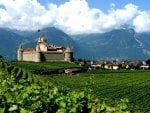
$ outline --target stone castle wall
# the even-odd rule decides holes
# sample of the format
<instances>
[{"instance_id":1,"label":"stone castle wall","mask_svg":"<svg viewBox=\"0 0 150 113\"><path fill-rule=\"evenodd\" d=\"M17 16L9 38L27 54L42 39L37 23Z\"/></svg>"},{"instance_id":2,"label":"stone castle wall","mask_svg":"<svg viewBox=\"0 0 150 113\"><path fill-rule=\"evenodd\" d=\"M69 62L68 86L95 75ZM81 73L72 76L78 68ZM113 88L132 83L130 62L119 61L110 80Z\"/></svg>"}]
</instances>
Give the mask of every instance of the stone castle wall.
<instances>
[{"instance_id":1,"label":"stone castle wall","mask_svg":"<svg viewBox=\"0 0 150 113\"><path fill-rule=\"evenodd\" d=\"M65 57L64 53L60 52L62 53L50 53L42 52L44 53L40 53L40 61L65 61ZM36 56L36 52L23 52L22 56L23 54L23 61L31 61L36 62L37 61Z\"/></svg>"},{"instance_id":2,"label":"stone castle wall","mask_svg":"<svg viewBox=\"0 0 150 113\"><path fill-rule=\"evenodd\" d=\"M36 52L29 52L31 53L27 52L29 53L23 52L23 61L35 61L36 56L35 58Z\"/></svg>"},{"instance_id":3,"label":"stone castle wall","mask_svg":"<svg viewBox=\"0 0 150 113\"><path fill-rule=\"evenodd\" d=\"M44 61L64 61L65 59L64 53L41 53L41 60Z\"/></svg>"}]
</instances>

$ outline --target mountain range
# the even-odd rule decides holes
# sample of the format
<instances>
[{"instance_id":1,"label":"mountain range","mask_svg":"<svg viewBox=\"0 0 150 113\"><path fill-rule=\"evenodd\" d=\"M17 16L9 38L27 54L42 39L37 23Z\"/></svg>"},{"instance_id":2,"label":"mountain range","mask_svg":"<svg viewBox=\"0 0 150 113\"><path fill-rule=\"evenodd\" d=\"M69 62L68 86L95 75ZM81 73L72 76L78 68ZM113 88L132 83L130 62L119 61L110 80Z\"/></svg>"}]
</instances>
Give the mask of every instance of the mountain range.
<instances>
[{"instance_id":1,"label":"mountain range","mask_svg":"<svg viewBox=\"0 0 150 113\"><path fill-rule=\"evenodd\" d=\"M69 35L58 29L53 27L49 27L41 30L35 31L20 31L8 29L0 28L0 55L9 60L16 60L17 58L17 50L20 44L22 43L24 48L33 47L35 47L36 43L37 40L39 36L44 36L49 44L50 43L57 45L67 47L65 46L71 45L73 49L74 53L74 57L77 59L89 59L93 58L98 60L101 59L109 59L134 60L141 60L150 58L150 33L137 33L131 28L122 28L110 31L111 32L101 33L87 34L73 35Z\"/></svg>"}]
</instances>

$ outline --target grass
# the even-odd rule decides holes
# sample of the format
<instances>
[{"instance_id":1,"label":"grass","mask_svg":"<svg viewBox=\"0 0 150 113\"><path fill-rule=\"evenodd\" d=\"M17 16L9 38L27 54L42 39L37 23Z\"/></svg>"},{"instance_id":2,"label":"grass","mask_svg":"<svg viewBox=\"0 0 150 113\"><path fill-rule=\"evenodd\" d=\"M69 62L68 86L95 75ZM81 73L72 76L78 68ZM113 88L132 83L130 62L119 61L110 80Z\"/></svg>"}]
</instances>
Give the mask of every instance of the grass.
<instances>
[{"instance_id":1,"label":"grass","mask_svg":"<svg viewBox=\"0 0 150 113\"><path fill-rule=\"evenodd\" d=\"M98 71L94 71L85 73L81 73L74 75L64 75L56 76L58 75L48 76L49 75L41 76L36 76L36 79L46 83L50 81L54 84L58 86L60 88L74 90L79 90L85 87L89 88L87 89L92 89L93 91L92 93L96 96L100 98L107 98L111 104L114 100L119 100L122 98L128 98L129 100L129 106L130 110L137 111L137 110L147 112L150 110L150 72L148 69L147 71L141 70L117 70L113 71L109 70L96 70Z\"/></svg>"},{"instance_id":2,"label":"grass","mask_svg":"<svg viewBox=\"0 0 150 113\"><path fill-rule=\"evenodd\" d=\"M10 64L14 65L21 68L25 69L29 71L40 70L51 70L58 69L67 68L76 67L80 67L78 65L74 63L62 62L41 62L37 63L33 62L10 62Z\"/></svg>"}]
</instances>

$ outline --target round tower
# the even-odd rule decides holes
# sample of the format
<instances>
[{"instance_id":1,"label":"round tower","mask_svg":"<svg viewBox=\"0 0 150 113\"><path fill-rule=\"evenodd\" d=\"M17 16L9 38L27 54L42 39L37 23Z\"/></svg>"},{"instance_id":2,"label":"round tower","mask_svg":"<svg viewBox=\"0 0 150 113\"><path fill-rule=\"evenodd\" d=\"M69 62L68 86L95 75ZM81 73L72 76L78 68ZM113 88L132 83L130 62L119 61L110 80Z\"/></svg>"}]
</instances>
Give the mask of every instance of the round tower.
<instances>
[{"instance_id":1,"label":"round tower","mask_svg":"<svg viewBox=\"0 0 150 113\"><path fill-rule=\"evenodd\" d=\"M41 55L40 46L38 44L36 47L35 60L35 62L41 62Z\"/></svg>"},{"instance_id":2,"label":"round tower","mask_svg":"<svg viewBox=\"0 0 150 113\"><path fill-rule=\"evenodd\" d=\"M23 48L21 43L18 49L18 59L16 60L20 61L23 61Z\"/></svg>"},{"instance_id":3,"label":"round tower","mask_svg":"<svg viewBox=\"0 0 150 113\"><path fill-rule=\"evenodd\" d=\"M73 59L73 53L71 47L68 46L65 51L65 61L71 62Z\"/></svg>"}]
</instances>

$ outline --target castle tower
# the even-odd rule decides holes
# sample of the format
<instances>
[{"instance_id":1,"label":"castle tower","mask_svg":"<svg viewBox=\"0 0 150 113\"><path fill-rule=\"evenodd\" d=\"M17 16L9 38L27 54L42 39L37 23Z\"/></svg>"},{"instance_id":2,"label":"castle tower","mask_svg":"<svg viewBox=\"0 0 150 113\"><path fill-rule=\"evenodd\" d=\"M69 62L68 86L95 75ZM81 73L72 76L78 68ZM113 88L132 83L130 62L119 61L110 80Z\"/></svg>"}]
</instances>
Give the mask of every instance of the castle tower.
<instances>
[{"instance_id":1,"label":"castle tower","mask_svg":"<svg viewBox=\"0 0 150 113\"><path fill-rule=\"evenodd\" d=\"M35 62L41 62L41 53L40 46L38 44L36 47L35 60Z\"/></svg>"},{"instance_id":2,"label":"castle tower","mask_svg":"<svg viewBox=\"0 0 150 113\"><path fill-rule=\"evenodd\" d=\"M47 45L46 41L44 37L39 37L38 42L37 40L37 45L39 45L40 49L40 51L47 51L47 47L48 43Z\"/></svg>"},{"instance_id":3,"label":"castle tower","mask_svg":"<svg viewBox=\"0 0 150 113\"><path fill-rule=\"evenodd\" d=\"M71 47L68 46L65 51L65 61L71 62L73 59L73 53Z\"/></svg>"},{"instance_id":4,"label":"castle tower","mask_svg":"<svg viewBox=\"0 0 150 113\"><path fill-rule=\"evenodd\" d=\"M18 59L16 60L20 61L23 61L23 48L21 43L18 49Z\"/></svg>"}]
</instances>

